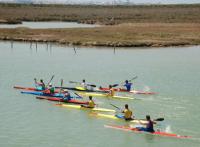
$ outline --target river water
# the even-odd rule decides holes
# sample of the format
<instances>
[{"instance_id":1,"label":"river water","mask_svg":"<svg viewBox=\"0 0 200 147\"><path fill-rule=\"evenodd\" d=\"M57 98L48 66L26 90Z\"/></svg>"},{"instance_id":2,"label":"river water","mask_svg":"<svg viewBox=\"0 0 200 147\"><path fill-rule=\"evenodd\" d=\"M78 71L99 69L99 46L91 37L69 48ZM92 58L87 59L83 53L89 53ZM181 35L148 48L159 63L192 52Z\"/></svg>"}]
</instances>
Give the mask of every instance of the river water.
<instances>
[{"instance_id":1,"label":"river water","mask_svg":"<svg viewBox=\"0 0 200 147\"><path fill-rule=\"evenodd\" d=\"M200 113L200 88L200 46L188 47L148 48L122 48L114 50L111 48L98 48L76 47L76 50L69 46L62 46L41 44L37 44L21 43L0 42L0 135L0 147L7 147L78 147L82 146L87 147L100 147L104 146L115 147L119 147L123 146L130 147L134 146L143 147L151 146L156 147L167 147L171 146L182 147L199 147L200 139ZM98 85L106 86L111 83L112 84L120 83L137 75L139 77L133 81L135 90L149 90L159 93L156 95L133 95L137 98L142 100L116 100L101 98L94 98L95 102L101 107L116 109L109 104L112 103L122 108L127 102L137 118L144 118L146 114L150 114L152 118L165 117L164 121L154 127L182 135L188 135L194 137L191 139L179 139L149 135L141 133L127 132L105 128L104 124L113 124L124 125L128 123L102 118L98 118L91 116L89 112L85 111L56 107L54 102L44 101L36 99L31 95L22 95L19 90L12 89L14 85L33 87L34 77L38 79L43 78L47 84L52 75L56 75L52 82L56 86L60 86L60 79L64 78L64 86L76 86L68 83L69 80L76 81L80 81L84 78L89 82Z\"/></svg>"},{"instance_id":2,"label":"river water","mask_svg":"<svg viewBox=\"0 0 200 147\"><path fill-rule=\"evenodd\" d=\"M86 24L81 24L74 22L28 22L24 21L26 22L22 22L22 24L0 24L0 28L13 28L22 27L26 27L34 29L39 29L54 28L84 28L82 27L86 28L97 27L100 25Z\"/></svg>"}]
</instances>

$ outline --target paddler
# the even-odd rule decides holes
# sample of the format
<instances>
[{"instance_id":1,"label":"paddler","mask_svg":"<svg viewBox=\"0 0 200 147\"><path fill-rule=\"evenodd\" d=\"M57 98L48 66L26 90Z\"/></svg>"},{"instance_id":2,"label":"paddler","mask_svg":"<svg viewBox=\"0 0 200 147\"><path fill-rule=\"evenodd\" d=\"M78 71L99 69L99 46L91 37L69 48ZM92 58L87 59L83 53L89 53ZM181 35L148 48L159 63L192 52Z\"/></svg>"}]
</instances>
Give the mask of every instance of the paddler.
<instances>
[{"instance_id":1,"label":"paddler","mask_svg":"<svg viewBox=\"0 0 200 147\"><path fill-rule=\"evenodd\" d=\"M55 93L55 88L51 86L53 85L50 83L47 88L44 92L44 93L52 95Z\"/></svg>"},{"instance_id":2,"label":"paddler","mask_svg":"<svg viewBox=\"0 0 200 147\"><path fill-rule=\"evenodd\" d=\"M109 84L109 89L108 96L114 96L115 94L114 88L110 85Z\"/></svg>"},{"instance_id":3,"label":"paddler","mask_svg":"<svg viewBox=\"0 0 200 147\"><path fill-rule=\"evenodd\" d=\"M92 108L96 107L95 106L95 104L92 98L92 96L89 96L89 100L88 105L81 105L81 107Z\"/></svg>"},{"instance_id":4,"label":"paddler","mask_svg":"<svg viewBox=\"0 0 200 147\"><path fill-rule=\"evenodd\" d=\"M128 108L128 104L125 104L125 109L121 112L124 113L124 119L128 121L128 120L132 120L135 119L131 116L133 115L132 111Z\"/></svg>"},{"instance_id":5,"label":"paddler","mask_svg":"<svg viewBox=\"0 0 200 147\"><path fill-rule=\"evenodd\" d=\"M45 90L45 85L42 79L40 79L40 82L37 82L36 78L34 78L35 83L37 91L38 90Z\"/></svg>"},{"instance_id":6,"label":"paddler","mask_svg":"<svg viewBox=\"0 0 200 147\"><path fill-rule=\"evenodd\" d=\"M63 98L61 98L65 101L67 101L71 100L71 96L68 90L64 90L62 94L63 94Z\"/></svg>"},{"instance_id":7,"label":"paddler","mask_svg":"<svg viewBox=\"0 0 200 147\"><path fill-rule=\"evenodd\" d=\"M152 121L150 117L150 115L146 115L146 117L147 123L144 123L140 122L140 124L145 125L147 126L145 127L135 127L140 131L144 131L152 133L155 132L154 129L154 124L157 122Z\"/></svg>"},{"instance_id":8,"label":"paddler","mask_svg":"<svg viewBox=\"0 0 200 147\"><path fill-rule=\"evenodd\" d=\"M81 85L86 91L87 89L87 84L85 80L86 79L83 79Z\"/></svg>"},{"instance_id":9,"label":"paddler","mask_svg":"<svg viewBox=\"0 0 200 147\"><path fill-rule=\"evenodd\" d=\"M131 85L132 87L133 83L131 83L127 80L126 80L124 85L122 86L125 86L127 91L130 91L131 89Z\"/></svg>"}]
</instances>

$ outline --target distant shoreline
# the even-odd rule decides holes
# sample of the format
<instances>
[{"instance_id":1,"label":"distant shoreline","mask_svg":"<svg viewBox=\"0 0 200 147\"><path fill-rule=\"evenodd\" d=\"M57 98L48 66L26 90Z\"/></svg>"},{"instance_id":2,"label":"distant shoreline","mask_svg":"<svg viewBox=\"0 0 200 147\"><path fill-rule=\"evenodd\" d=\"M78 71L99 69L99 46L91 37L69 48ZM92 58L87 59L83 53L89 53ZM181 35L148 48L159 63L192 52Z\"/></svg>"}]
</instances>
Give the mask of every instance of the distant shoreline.
<instances>
[{"instance_id":1,"label":"distant shoreline","mask_svg":"<svg viewBox=\"0 0 200 147\"><path fill-rule=\"evenodd\" d=\"M102 27L92 28L80 28L58 29L30 29L26 28L4 29L0 29L0 40L24 41L35 42L53 42L61 44L87 46L97 46L120 47L162 47L173 46L196 45L200 45L200 4L194 5L195 4L187 5L162 5L118 6L98 6L64 5L28 5L6 4L0 4L0 23L8 22L19 23L22 21L64 21L91 24L102 24Z\"/></svg>"}]
</instances>

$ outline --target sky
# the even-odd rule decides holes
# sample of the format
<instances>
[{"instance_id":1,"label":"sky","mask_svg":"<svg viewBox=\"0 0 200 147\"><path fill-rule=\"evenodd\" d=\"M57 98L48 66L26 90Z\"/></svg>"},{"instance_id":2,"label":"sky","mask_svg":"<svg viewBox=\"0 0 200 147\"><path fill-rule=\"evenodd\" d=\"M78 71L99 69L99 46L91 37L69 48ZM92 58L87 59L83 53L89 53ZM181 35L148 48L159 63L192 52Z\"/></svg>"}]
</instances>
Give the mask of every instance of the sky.
<instances>
[{"instance_id":1,"label":"sky","mask_svg":"<svg viewBox=\"0 0 200 147\"><path fill-rule=\"evenodd\" d=\"M156 3L167 4L178 4L185 3L183 4L196 3L200 3L200 0L0 0L0 2L11 2L20 1L27 2L32 1L37 2L41 2L46 3L44 2L57 3L96 3L103 4L110 3L110 4L115 1L116 2L126 2L128 1L132 3L139 4L150 4L148 3L152 4Z\"/></svg>"}]
</instances>

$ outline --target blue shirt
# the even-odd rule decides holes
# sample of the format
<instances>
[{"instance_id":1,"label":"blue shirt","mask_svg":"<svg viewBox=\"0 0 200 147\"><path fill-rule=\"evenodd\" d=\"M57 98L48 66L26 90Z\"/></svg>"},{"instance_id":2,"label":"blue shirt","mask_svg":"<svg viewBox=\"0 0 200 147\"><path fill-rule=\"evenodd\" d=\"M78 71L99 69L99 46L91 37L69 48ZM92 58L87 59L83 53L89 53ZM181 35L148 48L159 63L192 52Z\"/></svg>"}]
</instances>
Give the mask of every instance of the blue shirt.
<instances>
[{"instance_id":1,"label":"blue shirt","mask_svg":"<svg viewBox=\"0 0 200 147\"><path fill-rule=\"evenodd\" d=\"M132 83L127 83L123 86L125 86L127 91L130 91L131 89Z\"/></svg>"}]
</instances>

